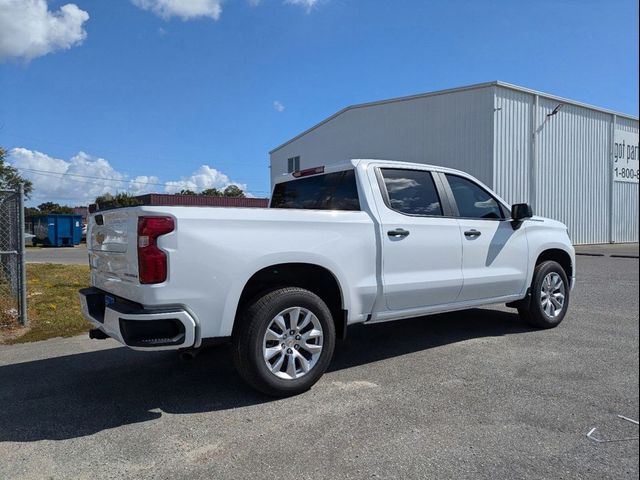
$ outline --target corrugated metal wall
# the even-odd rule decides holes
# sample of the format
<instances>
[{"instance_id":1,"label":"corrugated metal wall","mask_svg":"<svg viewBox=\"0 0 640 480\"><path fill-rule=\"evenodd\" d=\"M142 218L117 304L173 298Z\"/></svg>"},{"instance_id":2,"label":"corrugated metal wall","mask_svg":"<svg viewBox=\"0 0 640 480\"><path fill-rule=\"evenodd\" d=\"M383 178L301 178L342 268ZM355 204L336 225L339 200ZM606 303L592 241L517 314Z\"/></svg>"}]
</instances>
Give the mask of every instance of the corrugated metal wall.
<instances>
[{"instance_id":1,"label":"corrugated metal wall","mask_svg":"<svg viewBox=\"0 0 640 480\"><path fill-rule=\"evenodd\" d=\"M536 118L537 132L535 167L535 211L541 215L559 220L567 225L573 242L577 244L604 243L609 241L608 225L609 203L608 183L609 183L611 115L569 104L563 105L556 115L548 116L561 102L540 97L538 113Z\"/></svg>"},{"instance_id":2,"label":"corrugated metal wall","mask_svg":"<svg viewBox=\"0 0 640 480\"><path fill-rule=\"evenodd\" d=\"M494 156L494 174L493 187L498 194L511 204L531 201L529 189L530 175L531 139L532 130L531 130L533 95L526 93L508 89L496 87L495 103Z\"/></svg>"},{"instance_id":3,"label":"corrugated metal wall","mask_svg":"<svg viewBox=\"0 0 640 480\"><path fill-rule=\"evenodd\" d=\"M195 206L218 207L234 207L257 208L266 208L269 204L269 199L265 198L249 198L245 197L241 198L233 197L218 197L202 195L185 195L163 194L145 194L136 197L143 205L156 206Z\"/></svg>"},{"instance_id":4,"label":"corrugated metal wall","mask_svg":"<svg viewBox=\"0 0 640 480\"><path fill-rule=\"evenodd\" d=\"M320 165L337 163L356 158L389 159L449 166L466 171L488 184L492 184L493 87L488 87L369 105L347 110L271 154L272 184L274 179L286 172L287 158L299 155L302 169Z\"/></svg>"},{"instance_id":5,"label":"corrugated metal wall","mask_svg":"<svg viewBox=\"0 0 640 480\"><path fill-rule=\"evenodd\" d=\"M286 172L288 157L301 156L301 168L343 162L352 158L382 158L441 165L466 171L491 186L510 203L531 202L536 214L556 219L567 225L574 243L638 242L638 184L614 182L610 192L613 114L505 84L496 84L361 106L344 111L271 153L272 180ZM617 128L638 133L638 120L617 117ZM563 105L555 115L548 116L559 104Z\"/></svg>"},{"instance_id":6,"label":"corrugated metal wall","mask_svg":"<svg viewBox=\"0 0 640 480\"><path fill-rule=\"evenodd\" d=\"M573 243L579 244L638 241L638 184L613 182L612 209L609 196L611 153L611 138L613 115L539 95L536 111L536 94L497 86L495 95L494 168L494 189L510 203L525 201L532 203L536 214L556 219L568 225ZM618 117L618 128L638 132L638 121ZM550 115L559 104L563 104L555 115ZM611 233L609 227L610 211L613 216ZM532 125L536 126L535 145L532 141L534 131Z\"/></svg>"},{"instance_id":7,"label":"corrugated metal wall","mask_svg":"<svg viewBox=\"0 0 640 480\"><path fill-rule=\"evenodd\" d=\"M613 182L612 209L613 222L612 223L612 240L615 242L638 242L639 232L639 184L617 182ZM616 120L616 129L631 132L638 134L638 121L618 117Z\"/></svg>"}]
</instances>

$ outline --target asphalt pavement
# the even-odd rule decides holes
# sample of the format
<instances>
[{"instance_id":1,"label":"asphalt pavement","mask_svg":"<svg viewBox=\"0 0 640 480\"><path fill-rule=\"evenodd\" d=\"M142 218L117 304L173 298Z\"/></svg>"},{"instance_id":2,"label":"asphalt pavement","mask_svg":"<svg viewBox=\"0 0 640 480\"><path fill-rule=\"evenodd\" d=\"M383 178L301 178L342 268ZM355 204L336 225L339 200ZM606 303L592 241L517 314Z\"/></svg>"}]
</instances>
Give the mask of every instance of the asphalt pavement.
<instances>
[{"instance_id":1,"label":"asphalt pavement","mask_svg":"<svg viewBox=\"0 0 640 480\"><path fill-rule=\"evenodd\" d=\"M338 343L332 368L311 391L293 398L274 400L246 388L232 368L226 347L204 351L191 363L181 363L174 353L142 353L130 351L110 340L98 341L78 337L14 346L0 346L0 479L182 478L187 479L427 478L520 479L638 479L638 440L596 443L585 436L595 426L597 438L612 440L638 436L638 426L618 418L618 414L638 420L639 274L638 259L605 257L579 256L577 262L578 281L567 318L557 329L543 331L528 328L513 311L501 306L375 325L350 327L347 341Z\"/></svg>"},{"instance_id":2,"label":"asphalt pavement","mask_svg":"<svg viewBox=\"0 0 640 480\"><path fill-rule=\"evenodd\" d=\"M622 258L638 258L639 254L639 243L620 243L618 244L610 244L604 245L600 244L590 245L579 245L575 247L577 255L612 256Z\"/></svg>"},{"instance_id":3,"label":"asphalt pavement","mask_svg":"<svg viewBox=\"0 0 640 480\"><path fill-rule=\"evenodd\" d=\"M70 264L81 264L88 265L88 256L86 244L82 243L73 247L28 247L26 250L26 259L27 263L47 263Z\"/></svg>"}]
</instances>

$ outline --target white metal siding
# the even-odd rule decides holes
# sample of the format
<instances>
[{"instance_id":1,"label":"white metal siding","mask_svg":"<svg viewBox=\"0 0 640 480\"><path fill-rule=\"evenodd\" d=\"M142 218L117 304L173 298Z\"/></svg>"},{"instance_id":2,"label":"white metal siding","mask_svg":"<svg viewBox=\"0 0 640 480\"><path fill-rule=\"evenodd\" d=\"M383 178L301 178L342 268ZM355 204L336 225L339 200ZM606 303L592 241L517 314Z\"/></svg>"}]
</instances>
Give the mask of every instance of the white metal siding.
<instances>
[{"instance_id":1,"label":"white metal siding","mask_svg":"<svg viewBox=\"0 0 640 480\"><path fill-rule=\"evenodd\" d=\"M511 204L531 201L529 189L530 175L531 142L532 134L531 124L534 98L531 94L503 88L496 87L495 105L494 154L494 179L493 186L496 192Z\"/></svg>"},{"instance_id":2,"label":"white metal siding","mask_svg":"<svg viewBox=\"0 0 640 480\"><path fill-rule=\"evenodd\" d=\"M492 187L509 203L528 202L533 204L535 213L562 221L568 226L572 240L576 244L638 241L638 184L614 182L610 191L613 112L500 82L358 106L347 109L273 151L271 155L272 181L287 170L287 158L300 155L301 168L342 162L354 158L394 159L447 166L468 172ZM617 117L617 129L638 132L638 120L621 115ZM547 117L559 103L563 105L556 115Z\"/></svg>"},{"instance_id":3,"label":"white metal siding","mask_svg":"<svg viewBox=\"0 0 640 480\"><path fill-rule=\"evenodd\" d=\"M272 153L271 160L272 180L286 172L287 158L300 155L301 168L337 163L356 158L388 159L448 166L466 171L490 185L493 180L492 164L493 112L493 86L476 89L370 105L349 109Z\"/></svg>"},{"instance_id":4,"label":"white metal siding","mask_svg":"<svg viewBox=\"0 0 640 480\"><path fill-rule=\"evenodd\" d=\"M534 208L538 214L559 220L567 225L573 242L579 244L608 242L608 205L609 199L608 188L610 153L610 132L612 115L573 105L564 105L556 115L548 116L560 102L540 97L537 119L537 136L535 166L536 203Z\"/></svg>"},{"instance_id":5,"label":"white metal siding","mask_svg":"<svg viewBox=\"0 0 640 480\"><path fill-rule=\"evenodd\" d=\"M616 183L613 188L613 232L609 233L609 188L612 114L572 104L563 104L557 114L547 117L562 101L539 95L537 113L535 107L535 94L497 86L495 99L494 164L494 189L510 203L527 201L535 203L534 209L537 214L557 219L568 225L573 242L577 244L616 242L638 241L638 184ZM618 129L626 128L637 132L638 121L618 117ZM535 168L535 192L530 191L531 168ZM537 130L536 145L532 146L533 131L532 127L534 120ZM536 165L531 167L532 158L536 159Z\"/></svg>"},{"instance_id":6,"label":"white metal siding","mask_svg":"<svg viewBox=\"0 0 640 480\"><path fill-rule=\"evenodd\" d=\"M613 221L612 242L638 242L639 238L639 183L633 183L613 182L613 206L612 211ZM618 117L616 123L616 129L630 132L639 133L638 121Z\"/></svg>"}]
</instances>

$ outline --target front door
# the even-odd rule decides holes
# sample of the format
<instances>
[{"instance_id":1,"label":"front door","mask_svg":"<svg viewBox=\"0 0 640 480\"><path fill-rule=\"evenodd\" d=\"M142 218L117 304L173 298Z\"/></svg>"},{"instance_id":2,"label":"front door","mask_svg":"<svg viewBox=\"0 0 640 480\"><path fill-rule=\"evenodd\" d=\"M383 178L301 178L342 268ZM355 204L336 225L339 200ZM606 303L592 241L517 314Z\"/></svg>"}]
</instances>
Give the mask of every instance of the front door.
<instances>
[{"instance_id":1,"label":"front door","mask_svg":"<svg viewBox=\"0 0 640 480\"><path fill-rule=\"evenodd\" d=\"M445 218L443 209L449 208L448 203L443 206L432 173L426 170L416 170L397 168L377 168L370 171L371 179L380 188L382 195L375 195L380 219L382 249L382 278L386 305L389 310L403 310L455 303L462 287L462 244L457 218Z\"/></svg>"},{"instance_id":2,"label":"front door","mask_svg":"<svg viewBox=\"0 0 640 480\"><path fill-rule=\"evenodd\" d=\"M469 179L458 175L445 174L446 181L455 200L460 228L460 236L463 247L462 269L464 281L462 290L458 298L459 302L487 299L521 294L524 290L528 271L528 245L524 226L514 230L506 211L500 204L486 189Z\"/></svg>"}]
</instances>

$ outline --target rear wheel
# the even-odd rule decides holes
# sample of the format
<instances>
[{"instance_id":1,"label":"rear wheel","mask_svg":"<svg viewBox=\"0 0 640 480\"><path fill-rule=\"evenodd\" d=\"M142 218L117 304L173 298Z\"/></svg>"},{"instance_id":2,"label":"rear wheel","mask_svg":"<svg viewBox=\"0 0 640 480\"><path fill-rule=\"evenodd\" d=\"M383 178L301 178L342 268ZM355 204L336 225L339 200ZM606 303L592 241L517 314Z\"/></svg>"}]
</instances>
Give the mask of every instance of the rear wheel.
<instances>
[{"instance_id":1,"label":"rear wheel","mask_svg":"<svg viewBox=\"0 0 640 480\"><path fill-rule=\"evenodd\" d=\"M275 396L286 396L298 394L307 390L318 381L327 368L332 358L335 342L335 327L330 311L322 299L310 291L295 287L289 287L272 291L257 299L246 307L238 321L240 322L233 336L233 359L238 372L248 384L264 393Z\"/></svg>"},{"instance_id":2,"label":"rear wheel","mask_svg":"<svg viewBox=\"0 0 640 480\"><path fill-rule=\"evenodd\" d=\"M531 297L528 306L519 308L518 311L521 317L534 326L541 328L552 328L560 324L564 318L569 304L570 289L568 280L564 269L556 261L545 261L536 266L531 287Z\"/></svg>"}]
</instances>

